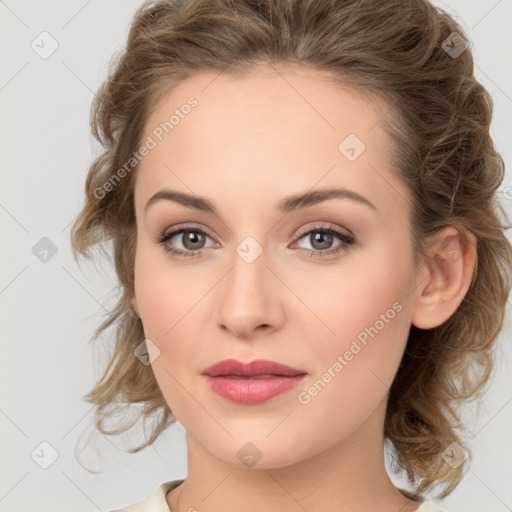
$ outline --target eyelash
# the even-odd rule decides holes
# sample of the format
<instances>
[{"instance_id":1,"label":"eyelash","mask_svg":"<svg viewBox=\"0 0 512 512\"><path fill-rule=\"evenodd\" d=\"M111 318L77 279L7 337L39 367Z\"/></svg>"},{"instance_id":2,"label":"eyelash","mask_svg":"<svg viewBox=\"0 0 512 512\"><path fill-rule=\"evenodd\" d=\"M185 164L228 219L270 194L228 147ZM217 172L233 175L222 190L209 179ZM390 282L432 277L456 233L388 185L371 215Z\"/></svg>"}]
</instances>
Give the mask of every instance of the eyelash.
<instances>
[{"instance_id":1,"label":"eyelash","mask_svg":"<svg viewBox=\"0 0 512 512\"><path fill-rule=\"evenodd\" d=\"M298 240L311 233L320 232L326 234L331 234L340 239L342 243L336 249L318 250L313 250L303 249L312 257L325 257L339 254L356 244L356 239L330 226L319 225L300 234L297 239ZM209 237L208 233L199 228L191 226L183 227L179 226L170 231L164 231L158 238L158 243L161 244L166 252L179 257L197 257L202 255L202 251L183 251L174 249L166 245L167 241L177 235L186 232L200 233Z\"/></svg>"}]
</instances>

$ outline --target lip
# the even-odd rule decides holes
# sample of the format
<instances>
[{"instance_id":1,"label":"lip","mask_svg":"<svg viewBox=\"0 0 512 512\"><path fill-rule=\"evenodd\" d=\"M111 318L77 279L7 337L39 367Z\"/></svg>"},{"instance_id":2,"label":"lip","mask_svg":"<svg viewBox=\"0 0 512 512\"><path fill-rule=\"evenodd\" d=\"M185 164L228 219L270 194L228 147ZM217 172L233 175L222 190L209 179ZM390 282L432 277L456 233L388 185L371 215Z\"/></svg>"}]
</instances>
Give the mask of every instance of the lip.
<instances>
[{"instance_id":1,"label":"lip","mask_svg":"<svg viewBox=\"0 0 512 512\"><path fill-rule=\"evenodd\" d=\"M305 376L307 372L276 362L260 359L245 363L232 359L228 359L214 364L206 369L203 373L209 386L215 393L232 402L248 405L253 405L265 402L277 396L298 386Z\"/></svg>"},{"instance_id":2,"label":"lip","mask_svg":"<svg viewBox=\"0 0 512 512\"><path fill-rule=\"evenodd\" d=\"M234 375L232 376L249 377L263 375L294 376L307 374L307 372L283 364L268 360L262 359L257 359L246 363L233 359L228 359L220 361L205 369L202 374L212 377Z\"/></svg>"}]
</instances>

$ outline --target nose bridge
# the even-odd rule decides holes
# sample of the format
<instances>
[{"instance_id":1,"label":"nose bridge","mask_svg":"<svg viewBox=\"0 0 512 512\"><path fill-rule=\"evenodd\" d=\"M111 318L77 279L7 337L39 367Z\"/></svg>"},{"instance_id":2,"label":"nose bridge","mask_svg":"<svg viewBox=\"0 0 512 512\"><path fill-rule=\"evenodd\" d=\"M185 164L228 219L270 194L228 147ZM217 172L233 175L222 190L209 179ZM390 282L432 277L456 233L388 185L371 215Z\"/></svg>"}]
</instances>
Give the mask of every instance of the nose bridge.
<instances>
[{"instance_id":1,"label":"nose bridge","mask_svg":"<svg viewBox=\"0 0 512 512\"><path fill-rule=\"evenodd\" d=\"M231 271L227 281L227 288L226 293L233 295L240 307L250 298L256 299L262 293L266 287L264 285L268 279L270 273L267 268L268 262L268 250L252 236L246 236L236 247L231 262Z\"/></svg>"},{"instance_id":2,"label":"nose bridge","mask_svg":"<svg viewBox=\"0 0 512 512\"><path fill-rule=\"evenodd\" d=\"M279 289L269 280L276 279L266 266L270 266L269 253L254 237L247 236L236 246L231 259L230 270L221 289L218 299L218 308L219 322L237 334L243 334L250 335L253 329L261 325L276 327L280 320L280 312Z\"/></svg>"}]
</instances>

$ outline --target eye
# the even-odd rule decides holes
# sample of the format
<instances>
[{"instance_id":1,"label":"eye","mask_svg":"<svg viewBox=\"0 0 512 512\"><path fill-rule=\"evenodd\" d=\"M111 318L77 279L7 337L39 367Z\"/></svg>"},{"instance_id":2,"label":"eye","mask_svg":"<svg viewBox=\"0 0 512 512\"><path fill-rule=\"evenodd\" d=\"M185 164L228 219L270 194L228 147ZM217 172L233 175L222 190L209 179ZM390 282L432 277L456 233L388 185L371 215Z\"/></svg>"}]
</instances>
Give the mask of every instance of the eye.
<instances>
[{"instance_id":1,"label":"eye","mask_svg":"<svg viewBox=\"0 0 512 512\"><path fill-rule=\"evenodd\" d=\"M204 230L192 226L184 227L178 227L165 232L159 237L158 241L163 247L166 252L179 256L195 257L202 254L201 249L208 248L204 246L206 237L210 238ZM181 242L183 249L176 249L168 245L167 241L171 241L175 238ZM173 241L172 246L176 245Z\"/></svg>"},{"instance_id":2,"label":"eye","mask_svg":"<svg viewBox=\"0 0 512 512\"><path fill-rule=\"evenodd\" d=\"M319 225L304 233L299 238L299 240L305 239L312 247L312 249L308 249L308 254L313 257L323 257L335 255L343 252L355 244L355 238L351 235L345 234L345 233L330 226ZM336 238L341 242L333 248L331 247L335 238Z\"/></svg>"},{"instance_id":3,"label":"eye","mask_svg":"<svg viewBox=\"0 0 512 512\"><path fill-rule=\"evenodd\" d=\"M297 241L304 239L312 245L312 249L306 248L308 255L312 257L326 257L336 255L342 253L355 244L356 241L354 237L330 226L319 225L301 234ZM202 255L202 249L209 248L205 244L207 238L211 238L205 231L197 227L191 226L177 226L171 230L168 230L161 234L157 241L163 246L165 251L176 256L194 257ZM340 242L333 248L331 247L336 237ZM175 248L176 243L183 248ZM174 238L178 242L172 242Z\"/></svg>"}]
</instances>

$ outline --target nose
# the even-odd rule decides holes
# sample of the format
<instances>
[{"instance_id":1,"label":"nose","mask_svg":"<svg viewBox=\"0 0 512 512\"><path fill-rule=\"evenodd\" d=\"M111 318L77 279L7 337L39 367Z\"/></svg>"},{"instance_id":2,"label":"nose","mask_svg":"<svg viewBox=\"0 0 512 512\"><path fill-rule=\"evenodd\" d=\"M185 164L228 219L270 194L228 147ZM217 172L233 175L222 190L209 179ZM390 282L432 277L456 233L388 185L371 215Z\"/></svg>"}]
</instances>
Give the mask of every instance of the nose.
<instances>
[{"instance_id":1,"label":"nose","mask_svg":"<svg viewBox=\"0 0 512 512\"><path fill-rule=\"evenodd\" d=\"M285 312L284 308L285 290L282 284L276 276L276 270L270 268L265 250L253 261L245 258L237 253L234 254L230 271L218 288L217 295L217 320L222 329L229 331L238 338L251 339L264 332L268 334L283 327Z\"/></svg>"}]
</instances>

